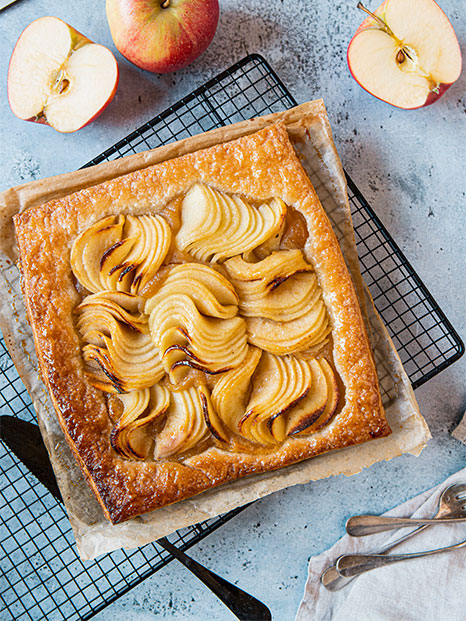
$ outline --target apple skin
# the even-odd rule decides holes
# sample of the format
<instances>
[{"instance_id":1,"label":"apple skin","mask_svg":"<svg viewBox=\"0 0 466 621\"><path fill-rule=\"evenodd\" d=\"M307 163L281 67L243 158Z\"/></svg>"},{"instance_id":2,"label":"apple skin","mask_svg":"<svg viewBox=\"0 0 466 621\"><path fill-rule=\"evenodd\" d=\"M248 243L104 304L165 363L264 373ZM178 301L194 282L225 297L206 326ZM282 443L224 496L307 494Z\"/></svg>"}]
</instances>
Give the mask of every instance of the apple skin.
<instances>
[{"instance_id":1,"label":"apple skin","mask_svg":"<svg viewBox=\"0 0 466 621\"><path fill-rule=\"evenodd\" d=\"M30 118L24 119L15 114L10 99L8 84L12 62L17 47L24 33L33 22L30 23L22 32L17 41L14 47L10 58L7 77L7 97L10 108L15 116L21 120L23 120L43 125L54 128L47 120L45 116L35 116ZM69 133L73 133L88 125L98 117L108 107L116 93L119 81L119 67L115 60L116 68L116 78L115 85L106 102L91 118L76 129ZM75 41L81 45L87 43L94 43L88 38L72 26L59 18L54 18L60 21L68 27ZM34 21L39 21L40 18ZM59 132L62 133L67 133L69 132Z\"/></svg>"},{"instance_id":2,"label":"apple skin","mask_svg":"<svg viewBox=\"0 0 466 621\"><path fill-rule=\"evenodd\" d=\"M439 84L437 92L431 90L425 102L420 106L416 106L409 108L404 108L378 97L362 85L353 72L349 60L349 51L353 41L362 31L370 27L373 27L373 20L369 15L360 25L351 39L347 49L347 62L350 73L353 78L363 90L382 101L399 109L412 110L423 108L436 102L454 83L443 83ZM379 17L388 1L388 0L385 0L373 13ZM445 13L435 0L431 0L445 16L449 23L449 20Z\"/></svg>"},{"instance_id":3,"label":"apple skin","mask_svg":"<svg viewBox=\"0 0 466 621\"><path fill-rule=\"evenodd\" d=\"M157 73L166 73L176 71L190 64L207 49L214 37L218 22L219 14L218 0L166 0L170 5L166 8L161 8L162 0L106 0L107 17L113 40L117 48L130 62L143 69Z\"/></svg>"}]
</instances>

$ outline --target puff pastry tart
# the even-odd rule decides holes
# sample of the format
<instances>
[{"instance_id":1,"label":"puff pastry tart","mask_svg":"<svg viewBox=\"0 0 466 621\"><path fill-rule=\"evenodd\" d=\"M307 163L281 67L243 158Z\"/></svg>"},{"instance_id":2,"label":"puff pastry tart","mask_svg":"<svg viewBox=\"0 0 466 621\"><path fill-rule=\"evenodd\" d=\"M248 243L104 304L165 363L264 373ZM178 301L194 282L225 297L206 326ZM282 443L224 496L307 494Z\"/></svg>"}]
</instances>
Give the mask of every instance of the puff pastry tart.
<instances>
[{"instance_id":1,"label":"puff pastry tart","mask_svg":"<svg viewBox=\"0 0 466 621\"><path fill-rule=\"evenodd\" d=\"M108 518L115 524L245 476L279 468L324 453L390 434L382 407L374 363L355 291L331 225L282 125L274 125L245 137L177 158L40 205L14 217L22 274L22 285L41 370L69 445Z\"/></svg>"}]
</instances>

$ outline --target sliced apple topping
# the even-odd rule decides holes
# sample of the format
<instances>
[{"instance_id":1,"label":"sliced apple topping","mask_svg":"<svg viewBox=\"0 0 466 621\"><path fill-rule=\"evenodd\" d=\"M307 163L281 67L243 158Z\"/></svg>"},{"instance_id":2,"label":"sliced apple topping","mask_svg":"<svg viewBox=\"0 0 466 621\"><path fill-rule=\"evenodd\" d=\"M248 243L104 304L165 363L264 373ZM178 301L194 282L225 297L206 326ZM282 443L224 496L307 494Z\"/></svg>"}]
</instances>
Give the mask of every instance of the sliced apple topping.
<instances>
[{"instance_id":1,"label":"sliced apple topping","mask_svg":"<svg viewBox=\"0 0 466 621\"><path fill-rule=\"evenodd\" d=\"M235 317L238 312L238 297L231 283L218 272L210 267L202 264L194 263L184 263L171 268L168 276L163 284L162 296L187 292L202 314L223 319Z\"/></svg>"},{"instance_id":2,"label":"sliced apple topping","mask_svg":"<svg viewBox=\"0 0 466 621\"><path fill-rule=\"evenodd\" d=\"M312 271L312 266L306 262L300 250L277 251L257 263L249 263L239 256L226 261L225 266L232 280L240 299L239 306L241 314L246 317L261 317L279 322L288 322L300 318L313 307L321 298L321 294L316 275Z\"/></svg>"},{"instance_id":3,"label":"sliced apple topping","mask_svg":"<svg viewBox=\"0 0 466 621\"><path fill-rule=\"evenodd\" d=\"M96 293L103 290L116 290L137 294L156 274L165 258L171 243L171 231L167 222L162 216L155 214L138 216L124 215L106 217L84 231L76 238L71 251L71 264L73 272L80 283L88 290Z\"/></svg>"},{"instance_id":4,"label":"sliced apple topping","mask_svg":"<svg viewBox=\"0 0 466 621\"><path fill-rule=\"evenodd\" d=\"M286 432L288 436L298 433L302 435L313 433L325 426L333 417L337 408L339 400L339 393L335 373L329 363L323 358L316 360L310 360L313 374L313 390L288 417Z\"/></svg>"},{"instance_id":5,"label":"sliced apple topping","mask_svg":"<svg viewBox=\"0 0 466 621\"><path fill-rule=\"evenodd\" d=\"M146 459L150 454L154 443L153 434L148 433L147 426L159 419L165 414L170 404L170 392L164 387L157 385L118 396L123 404L123 414L113 428L110 437L112 447L122 456L131 459Z\"/></svg>"},{"instance_id":6,"label":"sliced apple topping","mask_svg":"<svg viewBox=\"0 0 466 621\"><path fill-rule=\"evenodd\" d=\"M229 196L203 184L196 184L187 193L182 204L182 224L176 238L177 246L199 260L216 263L239 254L253 250L277 234L281 230L286 214L286 206L280 198L274 198L257 208L238 196Z\"/></svg>"},{"instance_id":7,"label":"sliced apple topping","mask_svg":"<svg viewBox=\"0 0 466 621\"><path fill-rule=\"evenodd\" d=\"M196 264L183 264L172 269L158 293L147 301L145 311L149 316L149 327L154 342L161 353L163 366L173 383L177 383L183 379L190 367L211 374L222 373L243 362L248 350L245 321L237 315L237 298L229 282L213 268Z\"/></svg>"},{"instance_id":8,"label":"sliced apple topping","mask_svg":"<svg viewBox=\"0 0 466 621\"><path fill-rule=\"evenodd\" d=\"M253 390L245 413L237 426L241 435L253 442L265 445L280 443L288 437L299 433L308 434L316 432L328 423L335 413L338 403L339 395L334 371L325 359L300 360L292 356L279 357L264 352L253 381Z\"/></svg>"},{"instance_id":9,"label":"sliced apple topping","mask_svg":"<svg viewBox=\"0 0 466 621\"><path fill-rule=\"evenodd\" d=\"M126 293L109 291L87 296L77 308L78 320L78 328L85 343L83 347L83 357L87 365L86 372L92 385L106 392L123 393L152 386L163 377L164 371L159 353L154 344L148 330L148 317L138 310L144 305L141 297Z\"/></svg>"},{"instance_id":10,"label":"sliced apple topping","mask_svg":"<svg viewBox=\"0 0 466 621\"><path fill-rule=\"evenodd\" d=\"M262 317L276 321L288 322L304 315L321 297L316 275L309 273L297 274L289 278L282 284L271 292L266 294L260 295L250 293L252 283L235 283L240 299L239 307L242 315L246 317Z\"/></svg>"},{"instance_id":11,"label":"sliced apple topping","mask_svg":"<svg viewBox=\"0 0 466 621\"><path fill-rule=\"evenodd\" d=\"M151 335L162 356L162 363L172 382L177 383L186 375L184 367L193 368L212 374L223 372L241 363L247 354L247 342L246 327L243 319L239 317L228 319L218 319L202 315L190 297L183 294L172 295L168 298L155 300L151 297L146 306L146 312L150 315L149 323Z\"/></svg>"},{"instance_id":12,"label":"sliced apple topping","mask_svg":"<svg viewBox=\"0 0 466 621\"><path fill-rule=\"evenodd\" d=\"M239 296L239 312L246 317L249 343L278 355L289 354L313 347L323 347L331 328L328 314L322 298L322 292L315 274L300 250L277 251L258 263L249 263L239 256L226 261L225 265Z\"/></svg>"},{"instance_id":13,"label":"sliced apple topping","mask_svg":"<svg viewBox=\"0 0 466 621\"><path fill-rule=\"evenodd\" d=\"M238 429L241 435L252 441L262 444L273 444L279 442L272 434L270 430L270 424L277 417L285 414L305 397L311 388L312 374L308 362L291 356L280 357L264 352L253 381L253 390L245 413L238 425Z\"/></svg>"},{"instance_id":14,"label":"sliced apple topping","mask_svg":"<svg viewBox=\"0 0 466 621\"><path fill-rule=\"evenodd\" d=\"M258 287L257 293L267 293L273 290L289 277L297 273L309 271L313 271L313 267L306 261L302 251L298 249L288 250L276 251L271 254L259 262L249 262L239 255L232 258L225 262L225 266L231 278L236 281L247 282L256 282Z\"/></svg>"},{"instance_id":15,"label":"sliced apple topping","mask_svg":"<svg viewBox=\"0 0 466 621\"><path fill-rule=\"evenodd\" d=\"M286 322L254 317L246 318L248 341L252 344L274 354L281 355L302 351L317 346L322 347L327 343L327 338L331 331L328 315L323 301L319 299L305 314L296 319Z\"/></svg>"},{"instance_id":16,"label":"sliced apple topping","mask_svg":"<svg viewBox=\"0 0 466 621\"><path fill-rule=\"evenodd\" d=\"M166 458L188 451L207 438L209 433L205 415L205 405L203 401L204 392L199 388L193 386L187 390L183 390L171 393L171 401L165 425L156 438L155 457L159 459Z\"/></svg>"},{"instance_id":17,"label":"sliced apple topping","mask_svg":"<svg viewBox=\"0 0 466 621\"><path fill-rule=\"evenodd\" d=\"M214 408L222 421L229 429L238 433L238 423L243 416L246 409L246 402L249 390L250 382L258 364L262 354L261 350L251 346L244 361L238 366L223 374L216 383L211 395Z\"/></svg>"}]
</instances>

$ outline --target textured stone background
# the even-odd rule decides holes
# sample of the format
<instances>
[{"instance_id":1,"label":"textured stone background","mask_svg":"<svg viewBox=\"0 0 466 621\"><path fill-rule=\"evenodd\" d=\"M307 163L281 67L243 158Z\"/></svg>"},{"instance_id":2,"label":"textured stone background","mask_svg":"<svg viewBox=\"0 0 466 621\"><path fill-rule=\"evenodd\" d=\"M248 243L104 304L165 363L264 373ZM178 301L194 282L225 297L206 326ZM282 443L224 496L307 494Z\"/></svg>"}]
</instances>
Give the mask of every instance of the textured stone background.
<instances>
[{"instance_id":1,"label":"textured stone background","mask_svg":"<svg viewBox=\"0 0 466 621\"><path fill-rule=\"evenodd\" d=\"M118 92L112 104L95 123L73 135L61 135L48 128L19 121L10 113L6 96L6 78L9 56L19 34L32 19L49 14L63 18L92 39L112 47L102 1L23 0L0 14L0 150L0 189L31 180L73 170L249 52L260 52L279 74L299 102L322 96L326 102L342 162L464 339L465 331L464 297L466 265L464 248L466 187L465 163L466 155L466 73L435 106L415 111L400 111L371 97L351 79L345 61L346 46L362 18L353 1L303 0L221 0L221 21L211 48L191 67L174 75L157 76L138 70L117 53L121 74ZM308 557L332 545L342 534L345 518L359 512L381 512L436 483L466 464L466 448L448 435L465 408L465 358L415 392L434 437L420 458L404 457L374 467L350 479L340 477L280 492L255 504L192 550L193 557L268 603L276 620L292 620L302 595ZM120 620L147 621L156 618L223 620L233 617L194 577L174 562L98 615L98 621ZM466 44L466 23L463 0L441 0L441 5L452 20L464 53ZM367 2L374 9L378 2Z\"/></svg>"}]
</instances>

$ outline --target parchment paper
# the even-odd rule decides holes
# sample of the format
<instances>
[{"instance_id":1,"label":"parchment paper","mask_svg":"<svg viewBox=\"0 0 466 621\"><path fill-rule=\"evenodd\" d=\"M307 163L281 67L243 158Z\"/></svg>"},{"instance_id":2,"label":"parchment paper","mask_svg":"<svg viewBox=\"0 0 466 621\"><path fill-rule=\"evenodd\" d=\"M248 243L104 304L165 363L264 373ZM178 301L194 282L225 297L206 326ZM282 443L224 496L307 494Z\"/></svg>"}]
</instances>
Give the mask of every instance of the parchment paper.
<instances>
[{"instance_id":1,"label":"parchment paper","mask_svg":"<svg viewBox=\"0 0 466 621\"><path fill-rule=\"evenodd\" d=\"M466 411L464 415L464 416L459 424L452 433L453 437L454 437L459 440L465 444L466 444Z\"/></svg>"},{"instance_id":2,"label":"parchment paper","mask_svg":"<svg viewBox=\"0 0 466 621\"><path fill-rule=\"evenodd\" d=\"M352 475L378 461L388 460L403 453L419 454L430 436L427 426L418 409L410 383L392 343L361 281L343 171L333 143L330 127L323 102L319 100L307 103L287 111L236 124L146 152L83 170L33 182L10 189L0 195L0 326L10 353L32 399L70 519L81 558L85 560L116 549L138 547L176 530L213 517L285 487L338 474ZM279 120L283 121L335 229L365 313L374 350L383 399L392 435L358 446L326 454L277 471L250 476L121 524L113 526L106 520L100 506L85 482L65 440L44 385L39 376L32 337L21 295L12 216L20 211L106 180L174 157L248 134Z\"/></svg>"}]
</instances>

